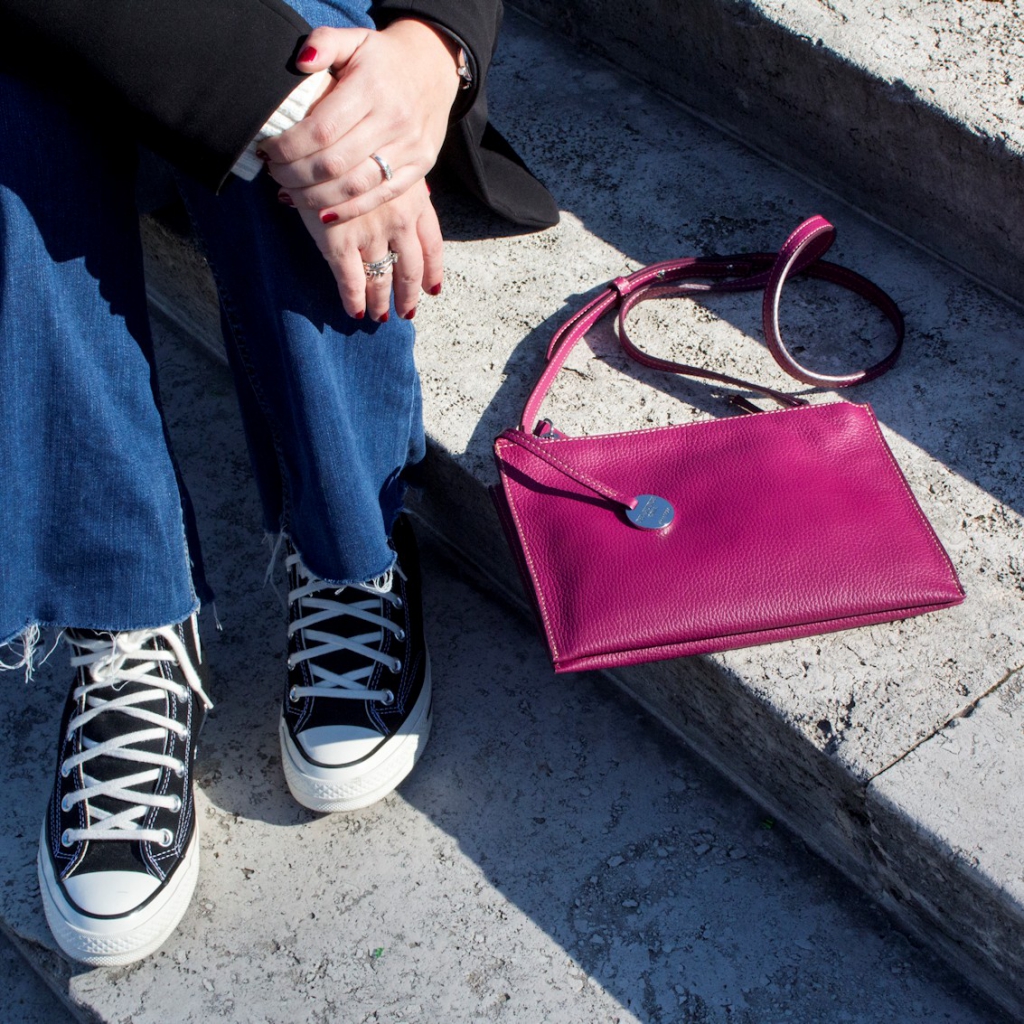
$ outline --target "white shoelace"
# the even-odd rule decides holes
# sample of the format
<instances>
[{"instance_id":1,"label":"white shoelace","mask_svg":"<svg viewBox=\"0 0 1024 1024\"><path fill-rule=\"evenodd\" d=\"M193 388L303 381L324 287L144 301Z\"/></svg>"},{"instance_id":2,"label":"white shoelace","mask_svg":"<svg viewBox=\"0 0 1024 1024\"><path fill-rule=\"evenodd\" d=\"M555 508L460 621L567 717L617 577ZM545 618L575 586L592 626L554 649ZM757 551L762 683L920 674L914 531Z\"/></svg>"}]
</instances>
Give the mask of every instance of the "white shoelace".
<instances>
[{"instance_id":1,"label":"white shoelace","mask_svg":"<svg viewBox=\"0 0 1024 1024\"><path fill-rule=\"evenodd\" d=\"M61 841L66 847L83 840L113 840L152 841L166 847L174 840L169 829L144 829L137 820L145 816L151 806L178 811L181 798L140 792L130 787L156 782L163 767L181 775L186 767L180 759L136 748L132 745L165 739L168 730L186 736L187 728L176 721L139 705L158 700L164 701L168 692L183 700L188 696L187 688L160 675L160 662L177 663L190 687L209 710L212 706L183 644L172 626L155 629L119 633L103 638L87 638L68 635L69 642L81 653L71 657L71 665L76 668L88 666L89 681L75 688L74 700L85 698L85 710L69 720L68 738L99 716L115 711L152 726L96 743L83 735L83 750L64 761L60 769L63 776L99 757L110 757L154 767L106 781L91 778L83 767L83 787L66 794L61 803L65 813L79 803L103 796L128 805L115 814L88 802L88 827L64 830ZM106 700L97 692L129 682L145 683L149 688ZM143 649L157 635L165 641L170 649ZM191 623L199 653L199 639L194 616Z\"/></svg>"},{"instance_id":2,"label":"white shoelace","mask_svg":"<svg viewBox=\"0 0 1024 1024\"><path fill-rule=\"evenodd\" d=\"M288 593L289 606L297 601L302 615L289 624L289 638L301 630L303 647L289 656L288 669L308 660L314 685L294 686L289 691L290 700L295 701L305 697L330 697L393 702L394 694L388 689L369 689L367 682L378 663L397 673L401 671L402 661L379 650L387 629L399 642L405 639L405 631L382 614L382 602L386 601L396 608L402 608L402 599L390 589L390 575L378 580L341 587L318 578L305 567L296 553L286 558L286 569L295 568L301 584ZM328 670L313 660L339 651L351 651L366 659L366 663L341 674ZM314 627L342 616L349 616L363 621L374 628L354 636L348 637ZM391 571L406 579L397 564Z\"/></svg>"}]
</instances>

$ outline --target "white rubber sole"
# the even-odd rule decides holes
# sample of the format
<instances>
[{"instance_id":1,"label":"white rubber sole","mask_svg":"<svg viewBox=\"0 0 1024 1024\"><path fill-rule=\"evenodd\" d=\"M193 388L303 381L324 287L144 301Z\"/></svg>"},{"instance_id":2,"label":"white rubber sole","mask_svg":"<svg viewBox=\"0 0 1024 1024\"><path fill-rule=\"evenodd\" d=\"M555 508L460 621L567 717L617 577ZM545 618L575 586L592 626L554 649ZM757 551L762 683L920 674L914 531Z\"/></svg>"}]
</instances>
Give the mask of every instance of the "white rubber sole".
<instances>
[{"instance_id":1,"label":"white rubber sole","mask_svg":"<svg viewBox=\"0 0 1024 1024\"><path fill-rule=\"evenodd\" d=\"M44 823L37 860L37 867L44 910L48 925L61 950L71 959L90 966L106 967L127 965L152 954L171 936L190 904L199 875L199 843L197 826L182 862L167 885L153 900L137 911L115 918L98 918L81 914L68 904L61 891L45 848L46 836Z\"/></svg>"},{"instance_id":2,"label":"white rubber sole","mask_svg":"<svg viewBox=\"0 0 1024 1024\"><path fill-rule=\"evenodd\" d=\"M292 741L282 715L279 728L284 774L290 793L298 803L311 810L322 813L356 810L371 805L389 794L408 776L422 754L428 740L432 721L431 680L429 657L426 664L424 684L418 701L402 729L369 758L356 764L333 768L310 764Z\"/></svg>"}]
</instances>

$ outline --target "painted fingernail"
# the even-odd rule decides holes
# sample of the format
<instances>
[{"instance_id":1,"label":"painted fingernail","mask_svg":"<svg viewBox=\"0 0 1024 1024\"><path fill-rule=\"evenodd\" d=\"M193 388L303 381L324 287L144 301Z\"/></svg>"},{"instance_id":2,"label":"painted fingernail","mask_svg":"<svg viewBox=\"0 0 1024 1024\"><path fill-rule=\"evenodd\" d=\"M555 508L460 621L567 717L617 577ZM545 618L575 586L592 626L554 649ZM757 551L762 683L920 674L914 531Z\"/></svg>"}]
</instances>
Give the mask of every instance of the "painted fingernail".
<instances>
[{"instance_id":1,"label":"painted fingernail","mask_svg":"<svg viewBox=\"0 0 1024 1024\"><path fill-rule=\"evenodd\" d=\"M386 323L389 319L389 313L385 312L379 319L378 323Z\"/></svg>"},{"instance_id":2,"label":"painted fingernail","mask_svg":"<svg viewBox=\"0 0 1024 1024\"><path fill-rule=\"evenodd\" d=\"M439 283L430 288L429 293L430 295L435 296L440 295L443 286Z\"/></svg>"},{"instance_id":3,"label":"painted fingernail","mask_svg":"<svg viewBox=\"0 0 1024 1024\"><path fill-rule=\"evenodd\" d=\"M297 59L298 62L311 62L316 60L317 54L317 50L311 46L306 46L300 53Z\"/></svg>"},{"instance_id":4,"label":"painted fingernail","mask_svg":"<svg viewBox=\"0 0 1024 1024\"><path fill-rule=\"evenodd\" d=\"M354 319L361 320L365 317L365 310L360 310L353 314Z\"/></svg>"},{"instance_id":5,"label":"painted fingernail","mask_svg":"<svg viewBox=\"0 0 1024 1024\"><path fill-rule=\"evenodd\" d=\"M406 320L411 320L415 318L416 312L416 308L414 307L405 314L403 318Z\"/></svg>"},{"instance_id":6,"label":"painted fingernail","mask_svg":"<svg viewBox=\"0 0 1024 1024\"><path fill-rule=\"evenodd\" d=\"M327 224L335 222L339 220L339 216L336 212L330 211L321 213L320 218L323 224Z\"/></svg>"},{"instance_id":7,"label":"painted fingernail","mask_svg":"<svg viewBox=\"0 0 1024 1024\"><path fill-rule=\"evenodd\" d=\"M287 206L294 208L295 204L289 194L285 191L280 191L277 196L279 202Z\"/></svg>"},{"instance_id":8,"label":"painted fingernail","mask_svg":"<svg viewBox=\"0 0 1024 1024\"><path fill-rule=\"evenodd\" d=\"M254 152L258 159L265 163L269 162L270 159L268 154L262 149L258 149Z\"/></svg>"}]
</instances>

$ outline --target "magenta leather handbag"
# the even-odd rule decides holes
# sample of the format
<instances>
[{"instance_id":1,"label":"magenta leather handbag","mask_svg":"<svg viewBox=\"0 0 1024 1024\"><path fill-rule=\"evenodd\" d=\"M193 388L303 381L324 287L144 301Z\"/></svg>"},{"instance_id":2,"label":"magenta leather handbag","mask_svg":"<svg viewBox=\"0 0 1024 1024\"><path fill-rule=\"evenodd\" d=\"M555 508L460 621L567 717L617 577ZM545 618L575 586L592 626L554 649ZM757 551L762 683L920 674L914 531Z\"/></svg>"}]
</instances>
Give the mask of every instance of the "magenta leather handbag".
<instances>
[{"instance_id":1,"label":"magenta leather handbag","mask_svg":"<svg viewBox=\"0 0 1024 1024\"><path fill-rule=\"evenodd\" d=\"M494 450L501 483L491 492L558 672L613 667L672 657L709 653L900 619L960 604L965 596L952 564L913 495L868 405L836 401L820 404L706 370L652 357L637 349L625 330L629 311L641 300L719 291L762 290L765 338L776 360L800 382L840 388L878 377L896 362L903 342L903 315L886 293L862 276L821 259L836 234L829 222L814 216L795 230L778 253L682 259L653 265L613 283L557 331L549 347L547 365L524 408L520 425L497 436ZM574 345L606 312L617 307L617 334L626 351L643 364L760 393L783 407L764 412L739 395L732 401L748 414L682 425L590 436L565 436L537 417L546 392ZM839 377L814 373L795 360L782 341L778 320L781 290L791 272L847 286L877 306L896 329L896 344L884 359L867 369Z\"/></svg>"}]
</instances>

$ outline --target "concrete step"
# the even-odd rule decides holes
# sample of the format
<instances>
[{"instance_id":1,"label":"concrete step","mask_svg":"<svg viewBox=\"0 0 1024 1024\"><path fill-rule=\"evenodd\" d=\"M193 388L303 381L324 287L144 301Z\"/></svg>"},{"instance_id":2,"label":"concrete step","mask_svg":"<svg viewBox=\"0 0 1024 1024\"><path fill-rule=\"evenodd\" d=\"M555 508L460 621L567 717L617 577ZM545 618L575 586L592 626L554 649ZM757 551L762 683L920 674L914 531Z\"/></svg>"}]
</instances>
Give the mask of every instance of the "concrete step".
<instances>
[{"instance_id":1,"label":"concrete step","mask_svg":"<svg viewBox=\"0 0 1024 1024\"><path fill-rule=\"evenodd\" d=\"M698 0L672 4L651 0L569 0L555 5L538 0L515 0L515 6L690 106L741 139L822 184L995 287L1024 300L1024 52L1024 13L1018 3L951 0Z\"/></svg>"},{"instance_id":2,"label":"concrete step","mask_svg":"<svg viewBox=\"0 0 1024 1024\"><path fill-rule=\"evenodd\" d=\"M461 201L438 197L449 240L443 297L421 305L419 352L430 446L430 483L415 505L424 521L489 578L495 592L521 602L520 587L485 490L496 478L489 451L494 434L517 421L552 331L599 284L650 261L688 254L772 248L808 213L821 212L840 227L837 259L875 279L892 293L908 315L908 344L903 360L888 376L846 397L872 402L898 459L959 570L969 596L962 608L897 624L709 657L661 663L618 673L613 680L968 978L1017 1016L1024 1017L1024 867L1018 823L1024 811L1024 525L1022 317L1019 310L871 221L851 206L744 147L646 87L512 14L493 77L494 118L558 196L564 215L557 229L521 237ZM554 390L548 412L567 433L613 431L725 413L713 390L652 375L623 360L606 326L578 348ZM792 390L759 343L758 301L750 296L640 311L635 336L650 349ZM245 762L239 741L223 738L208 774L211 824L229 843L208 846L242 872L247 851L271 840L260 824L292 824L281 793ZM823 288L794 288L784 313L789 329L827 369L864 361L877 328L859 305ZM188 272L203 267L150 228L152 275L160 306L217 350L215 312ZM555 682L543 671L541 640L516 636L514 652L481 662L481 678L504 678L511 662L528 666L512 687L598 687L591 675ZM260 898L249 916L201 948L224 966L268 905ZM214 478L200 484L213 496L207 525L242 522L235 494ZM185 963L163 959L139 971L161 998L192 969ZM275 696L265 696L258 726L237 709L224 712L236 734L266 726ZM246 570L220 583L228 593L253 585ZM246 901L239 881L210 903ZM323 841L364 825L322 825ZM24 858L35 837L25 834L7 860ZM277 971L279 950L269 944L263 954ZM299 929L307 950L316 925L308 924ZM244 676L254 653L247 649L237 671ZM311 878L302 899L323 895ZM81 991L99 990L87 975Z\"/></svg>"},{"instance_id":3,"label":"concrete step","mask_svg":"<svg viewBox=\"0 0 1024 1024\"><path fill-rule=\"evenodd\" d=\"M5 784L0 791L0 927L66 1005L67 1017L28 982L26 967L0 946L3 1024L50 1024L68 1019L123 1024L470 1024L485 1020L523 1024L774 1024L785 1019L830 1024L1009 1023L935 958L903 936L845 880L604 679L590 675L555 679L529 626L474 586L421 524L427 630L430 637L436 712L432 739L416 771L396 793L372 808L346 815L313 816L293 803L283 783L276 726L283 678L285 615L263 579L267 555L228 372L157 318L157 345L169 427L195 502L224 632L202 624L215 708L203 732L197 775L203 865L196 897L176 933L156 955L126 969L75 969L55 953L36 890L34 860L68 671L65 650L56 653L27 687L8 677L0 745Z\"/></svg>"},{"instance_id":4,"label":"concrete step","mask_svg":"<svg viewBox=\"0 0 1024 1024\"><path fill-rule=\"evenodd\" d=\"M490 449L494 435L517 420L552 331L598 284L651 261L686 254L775 248L804 215L820 211L840 227L837 258L882 283L902 305L910 328L906 354L896 370L851 397L871 402L911 483L959 569L969 597L960 609L907 622L717 656L662 663L616 673L615 681L1004 1007L1024 1015L1024 866L1016 823L1024 809L1024 730L1022 388L1022 314L964 276L886 231L835 196L757 155L644 86L513 15L493 74L493 116L557 196L564 212L561 226L539 235L509 236L505 225L456 200L439 197L449 242L444 296L418 313L432 483L415 506L423 518L492 579L495 590L521 602L520 586L485 489L495 478ZM606 325L575 353L554 389L549 412L566 433L624 429L722 414L726 409L706 387L659 379L621 357ZM640 313L637 335L651 349L786 389L794 385L772 365L761 344L756 298L748 296ZM855 303L826 289L802 288L787 300L788 331L835 369L866 361L878 328ZM216 319L204 298L187 305L172 296L161 303L216 345ZM188 294L179 254L151 243L156 262L172 270L168 293Z\"/></svg>"},{"instance_id":5,"label":"concrete step","mask_svg":"<svg viewBox=\"0 0 1024 1024\"><path fill-rule=\"evenodd\" d=\"M541 235L490 239L477 214L453 203L446 209L448 274L443 301L426 304L418 317L434 485L423 495L421 512L511 595L521 590L484 488L495 480L490 441L502 428L515 424L552 332L598 284L651 261L689 254L775 248L803 216L820 211L840 228L837 259L881 282L905 309L909 330L906 354L894 372L846 397L872 402L904 471L960 571L969 596L962 608L908 622L710 657L667 662L617 673L618 682L969 977L1024 1017L1024 863L1018 823L1024 804L1024 475L1021 457L1024 319L1018 310L873 222L828 192L760 157L635 81L514 17L495 72L493 113L531 165L554 190L564 212L562 225ZM649 374L622 358L606 325L580 347L557 382L547 412L566 433L615 431L725 413L710 389ZM653 351L793 390L761 346L758 303L749 296L641 313L635 335ZM822 351L822 366L861 366L872 329L856 306L826 289L794 289L786 311L808 352Z\"/></svg>"}]
</instances>

